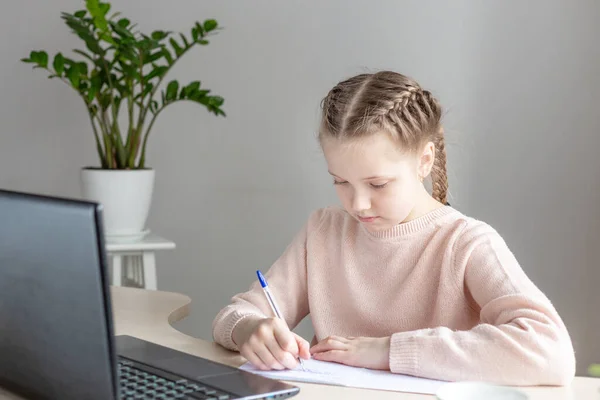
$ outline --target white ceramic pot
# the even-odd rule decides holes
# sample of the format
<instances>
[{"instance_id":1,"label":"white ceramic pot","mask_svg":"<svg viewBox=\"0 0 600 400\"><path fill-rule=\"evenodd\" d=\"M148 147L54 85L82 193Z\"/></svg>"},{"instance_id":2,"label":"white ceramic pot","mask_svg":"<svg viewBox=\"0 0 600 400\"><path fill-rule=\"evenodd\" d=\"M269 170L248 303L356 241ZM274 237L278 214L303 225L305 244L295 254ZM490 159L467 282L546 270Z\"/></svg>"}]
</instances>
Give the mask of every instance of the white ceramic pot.
<instances>
[{"instance_id":1,"label":"white ceramic pot","mask_svg":"<svg viewBox=\"0 0 600 400\"><path fill-rule=\"evenodd\" d=\"M154 184L155 171L151 169L137 170L107 170L91 168L83 168L81 172L82 194L84 199L98 202L103 205L104 230L107 237L134 239L143 237L148 231L145 225L150 209Z\"/></svg>"}]
</instances>

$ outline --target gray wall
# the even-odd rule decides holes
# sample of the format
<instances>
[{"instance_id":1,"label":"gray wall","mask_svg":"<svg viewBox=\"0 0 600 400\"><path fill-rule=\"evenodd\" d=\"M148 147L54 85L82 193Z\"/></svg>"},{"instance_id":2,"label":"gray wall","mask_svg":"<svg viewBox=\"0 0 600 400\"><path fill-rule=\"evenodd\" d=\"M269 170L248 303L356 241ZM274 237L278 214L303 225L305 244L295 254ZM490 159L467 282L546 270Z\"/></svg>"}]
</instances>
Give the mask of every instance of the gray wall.
<instances>
[{"instance_id":1,"label":"gray wall","mask_svg":"<svg viewBox=\"0 0 600 400\"><path fill-rule=\"evenodd\" d=\"M158 254L159 289L185 293L193 298L193 313L177 327L189 334L209 339L212 318L234 293L247 289L257 268L267 269L301 226L311 210L337 201L314 136L318 119L318 103L327 90L340 79L366 70L393 69L410 75L432 90L446 108L451 203L466 214L485 220L501 232L531 278L551 298L569 328L576 346L580 375L588 363L600 360L598 339L600 295L595 290L600 277L595 250L599 243L600 161L595 156L600 143L599 98L600 47L595 42L600 33L594 17L600 15L600 4L591 0L573 6L561 1L466 1L440 2L396 1L264 1L242 2L204 1L115 0L114 6L145 29L188 30L196 19L216 18L225 28L209 46L192 52L170 75L184 81L198 79L226 99L227 119L218 119L190 103L178 105L163 113L155 125L148 160L157 171L157 183L148 228L177 242L177 250ZM83 105L69 88L16 61L35 48L67 51L81 45L60 21L60 11L75 11L83 1L59 0L30 4L14 0L0 18L0 34L5 40L0 61L0 187L79 197L79 167L97 163L89 124ZM308 338L311 328L307 321L297 330Z\"/></svg>"}]
</instances>

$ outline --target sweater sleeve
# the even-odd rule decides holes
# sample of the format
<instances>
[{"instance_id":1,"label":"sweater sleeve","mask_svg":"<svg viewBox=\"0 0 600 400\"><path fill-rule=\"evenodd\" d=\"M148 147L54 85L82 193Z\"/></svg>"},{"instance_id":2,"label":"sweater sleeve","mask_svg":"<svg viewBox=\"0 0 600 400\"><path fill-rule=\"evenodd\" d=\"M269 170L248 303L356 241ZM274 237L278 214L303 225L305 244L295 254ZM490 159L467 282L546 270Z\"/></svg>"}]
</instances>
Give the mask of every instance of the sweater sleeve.
<instances>
[{"instance_id":1,"label":"sweater sleeve","mask_svg":"<svg viewBox=\"0 0 600 400\"><path fill-rule=\"evenodd\" d=\"M457 271L464 269L464 291L474 310L480 314L480 323L468 331L456 331L443 327L392 334L390 349L390 367L393 372L449 381L468 380L479 380L508 385L568 385L575 374L575 358L572 343L566 328L551 302L528 278L500 235L488 225L465 230L457 240L454 254Z\"/></svg>"},{"instance_id":2,"label":"sweater sleeve","mask_svg":"<svg viewBox=\"0 0 600 400\"><path fill-rule=\"evenodd\" d=\"M312 213L302 229L298 232L282 254L265 274L271 292L275 298L278 306L288 325L292 329L309 313L306 268L307 240L311 230L316 228L319 222L322 211L320 210ZM272 317L273 314L263 291L259 283L255 281L247 292L237 294L231 299L231 303L222 309L215 318L212 325L214 341L231 350L240 351L232 338L232 333L237 324L246 318L252 316L263 318Z\"/></svg>"}]
</instances>

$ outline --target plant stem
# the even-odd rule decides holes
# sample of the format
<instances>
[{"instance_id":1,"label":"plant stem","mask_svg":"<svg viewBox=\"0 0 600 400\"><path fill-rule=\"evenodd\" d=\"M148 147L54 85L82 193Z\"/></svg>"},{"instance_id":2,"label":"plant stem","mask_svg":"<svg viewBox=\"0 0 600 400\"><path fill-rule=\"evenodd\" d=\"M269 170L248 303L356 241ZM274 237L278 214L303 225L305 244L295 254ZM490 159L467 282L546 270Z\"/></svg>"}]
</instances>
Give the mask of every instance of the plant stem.
<instances>
[{"instance_id":1,"label":"plant stem","mask_svg":"<svg viewBox=\"0 0 600 400\"><path fill-rule=\"evenodd\" d=\"M131 136L134 129L133 122L133 118L134 118L133 114L134 110L133 105L133 100L134 96L133 91L133 85L129 79L127 82L129 88L131 86L130 92L127 98L128 110L128 130L126 144L126 151L129 156L131 149ZM134 166L128 161L128 165L131 169Z\"/></svg>"},{"instance_id":2,"label":"plant stem","mask_svg":"<svg viewBox=\"0 0 600 400\"><path fill-rule=\"evenodd\" d=\"M128 161L129 165L133 167L138 154L139 148L139 144L140 132L142 131L146 113L145 115L143 104L143 97L141 97L140 102L142 104L139 108L138 113L138 117L137 126L132 129L132 136L130 146L129 160ZM143 54L140 50L139 56L139 60L140 68L139 66L140 82L140 94L143 94L144 90L143 70L144 62L143 58Z\"/></svg>"},{"instance_id":3,"label":"plant stem","mask_svg":"<svg viewBox=\"0 0 600 400\"><path fill-rule=\"evenodd\" d=\"M91 112L88 107L88 111L90 119L90 120L93 130L97 147L97 151L101 161L101 165L103 169L106 169L108 165L105 157L103 153L103 150L98 133L97 128L94 121L92 112Z\"/></svg>"},{"instance_id":4,"label":"plant stem","mask_svg":"<svg viewBox=\"0 0 600 400\"><path fill-rule=\"evenodd\" d=\"M113 150L115 151L115 157L113 159L116 167L122 168L126 166L126 155L124 155L122 138L118 124L118 114L119 108L116 107L114 99L114 94L115 88L112 79L109 66L106 59L102 53L99 57L105 70L110 89L110 104L112 117L113 119L112 124L108 124L109 120L103 111L103 117L106 127L110 126L110 130L107 132L114 142ZM101 40L100 36L97 40Z\"/></svg>"},{"instance_id":5,"label":"plant stem","mask_svg":"<svg viewBox=\"0 0 600 400\"><path fill-rule=\"evenodd\" d=\"M151 130L158 116L166 107L166 105L157 110L157 111L153 116L147 129L145 135L144 133L144 138L142 147L140 160L138 166L138 168L145 168L145 157L148 137Z\"/></svg>"}]
</instances>

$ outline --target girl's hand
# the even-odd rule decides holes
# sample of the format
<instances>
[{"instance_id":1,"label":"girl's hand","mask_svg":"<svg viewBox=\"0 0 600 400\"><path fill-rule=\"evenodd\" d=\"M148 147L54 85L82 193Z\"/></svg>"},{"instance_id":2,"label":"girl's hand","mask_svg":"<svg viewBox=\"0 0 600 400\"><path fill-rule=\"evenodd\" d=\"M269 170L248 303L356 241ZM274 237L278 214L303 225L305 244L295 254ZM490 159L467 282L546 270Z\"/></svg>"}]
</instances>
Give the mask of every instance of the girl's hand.
<instances>
[{"instance_id":1,"label":"girl's hand","mask_svg":"<svg viewBox=\"0 0 600 400\"><path fill-rule=\"evenodd\" d=\"M262 370L272 370L270 369L282 370L286 368L293 369L298 365L298 356L306 359L310 359L309 344L305 339L290 331L285 322L278 318L266 318L262 319L254 319L246 321L242 321L234 330L233 335L233 340L238 346L242 355L251 363L256 367Z\"/></svg>"},{"instance_id":2,"label":"girl's hand","mask_svg":"<svg viewBox=\"0 0 600 400\"><path fill-rule=\"evenodd\" d=\"M318 343L309 350L315 360L335 362L352 366L372 369L385 370L389 370L390 337L377 338L361 337L351 337L347 338L336 336L331 336Z\"/></svg>"}]
</instances>

